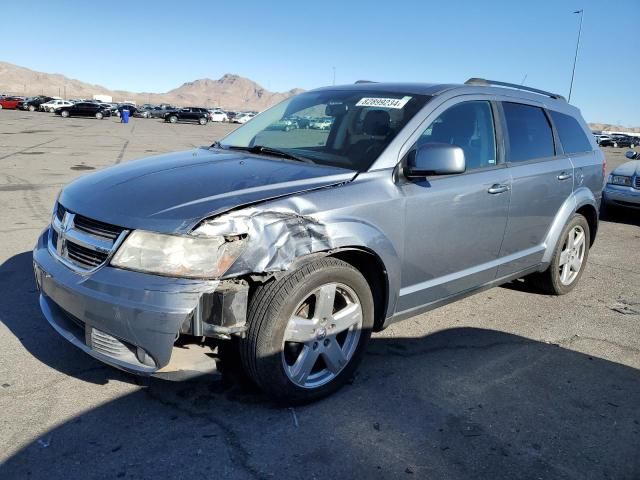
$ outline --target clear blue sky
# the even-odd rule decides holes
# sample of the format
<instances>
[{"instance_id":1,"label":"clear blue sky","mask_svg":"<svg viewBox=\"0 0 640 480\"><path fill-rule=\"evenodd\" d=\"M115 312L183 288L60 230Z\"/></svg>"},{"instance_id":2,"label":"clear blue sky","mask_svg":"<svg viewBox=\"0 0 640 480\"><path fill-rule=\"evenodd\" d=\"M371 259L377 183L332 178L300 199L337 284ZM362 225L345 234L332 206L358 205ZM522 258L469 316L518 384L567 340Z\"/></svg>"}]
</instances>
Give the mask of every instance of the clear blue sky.
<instances>
[{"instance_id":1,"label":"clear blue sky","mask_svg":"<svg viewBox=\"0 0 640 480\"><path fill-rule=\"evenodd\" d=\"M577 9L585 8L583 34L572 102L582 109L585 119L640 127L640 0L541 0L531 1L483 0L455 1L351 0L306 2L237 0L224 2L211 0L191 1L39 1L22 0L3 4L0 34L0 59L36 70L57 73L118 90L164 92L188 81L204 77L217 78L230 71L252 79L271 90L282 91L298 87L307 89L330 84L336 66L336 83L350 83L358 79L437 82L460 82L475 76L520 83L526 74L526 84L567 95L578 27Z\"/></svg>"}]
</instances>

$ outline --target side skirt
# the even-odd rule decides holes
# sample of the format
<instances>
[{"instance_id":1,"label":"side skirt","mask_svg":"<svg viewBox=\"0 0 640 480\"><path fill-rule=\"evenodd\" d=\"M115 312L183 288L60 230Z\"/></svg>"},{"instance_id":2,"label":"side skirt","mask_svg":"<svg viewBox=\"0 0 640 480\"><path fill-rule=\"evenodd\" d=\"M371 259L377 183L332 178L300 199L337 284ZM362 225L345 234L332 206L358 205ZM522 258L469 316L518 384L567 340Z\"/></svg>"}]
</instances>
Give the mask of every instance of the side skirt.
<instances>
[{"instance_id":1,"label":"side skirt","mask_svg":"<svg viewBox=\"0 0 640 480\"><path fill-rule=\"evenodd\" d=\"M383 328L385 328L389 325L435 309L464 298L504 284L516 279L521 278L527 275L544 270L545 266L541 263L524 270L496 279L484 284L435 301L424 305L397 313L386 319Z\"/></svg>"}]
</instances>

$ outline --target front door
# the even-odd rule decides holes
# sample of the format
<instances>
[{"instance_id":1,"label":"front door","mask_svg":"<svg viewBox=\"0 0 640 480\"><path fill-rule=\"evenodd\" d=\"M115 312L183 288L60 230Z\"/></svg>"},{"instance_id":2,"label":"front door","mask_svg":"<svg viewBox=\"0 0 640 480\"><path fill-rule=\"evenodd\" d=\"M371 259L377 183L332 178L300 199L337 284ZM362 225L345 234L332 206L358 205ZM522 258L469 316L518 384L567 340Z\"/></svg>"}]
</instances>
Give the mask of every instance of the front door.
<instances>
[{"instance_id":1,"label":"front door","mask_svg":"<svg viewBox=\"0 0 640 480\"><path fill-rule=\"evenodd\" d=\"M407 311L474 288L493 280L497 271L497 260L507 221L510 192L510 180L508 169L499 161L495 129L495 111L491 103L483 100L462 102L449 107L432 122L417 141L416 147L426 143L447 143L461 147L465 154L466 171L462 174L413 180L400 186L406 198L405 221L405 242L402 283L397 312Z\"/></svg>"}]
</instances>

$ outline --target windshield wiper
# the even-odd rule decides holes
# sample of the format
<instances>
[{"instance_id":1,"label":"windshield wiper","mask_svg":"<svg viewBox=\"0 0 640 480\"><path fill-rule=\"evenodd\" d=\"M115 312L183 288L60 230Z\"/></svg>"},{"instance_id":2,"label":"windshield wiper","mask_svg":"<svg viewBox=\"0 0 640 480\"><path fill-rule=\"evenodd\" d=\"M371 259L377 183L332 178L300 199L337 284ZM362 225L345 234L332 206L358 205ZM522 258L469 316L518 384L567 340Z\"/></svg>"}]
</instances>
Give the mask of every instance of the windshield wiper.
<instances>
[{"instance_id":1,"label":"windshield wiper","mask_svg":"<svg viewBox=\"0 0 640 480\"><path fill-rule=\"evenodd\" d=\"M286 151L266 146L256 145L251 147L229 146L227 147L228 149L241 150L247 151L251 153L258 154L264 153L265 154L277 156L302 162L314 164L315 162L308 158L290 153Z\"/></svg>"}]
</instances>

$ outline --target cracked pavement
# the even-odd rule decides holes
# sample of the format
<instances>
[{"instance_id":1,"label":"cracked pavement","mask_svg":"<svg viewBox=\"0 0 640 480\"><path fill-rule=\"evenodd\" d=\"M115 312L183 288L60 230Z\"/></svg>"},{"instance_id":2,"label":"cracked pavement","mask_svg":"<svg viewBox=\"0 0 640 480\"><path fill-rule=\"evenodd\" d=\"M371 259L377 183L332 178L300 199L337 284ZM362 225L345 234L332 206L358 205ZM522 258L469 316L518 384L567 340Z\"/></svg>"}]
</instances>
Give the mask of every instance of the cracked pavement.
<instances>
[{"instance_id":1,"label":"cracked pavement","mask_svg":"<svg viewBox=\"0 0 640 480\"><path fill-rule=\"evenodd\" d=\"M224 478L233 479L307 478L568 479L640 479L640 317L637 313L640 296L640 214L636 212L614 212L602 224L580 285L569 295L554 298L531 291L519 281L399 323L373 337L363 364L351 383L335 395L316 404L290 409L274 405L232 368L226 376L183 383L142 380L102 365L74 348L52 330L39 312L30 256L37 234L46 226L56 194L65 183L88 171L139 157L212 143L230 129L229 125L166 125L157 120L134 119L126 126L114 120L63 119L47 114L1 111L0 116L0 202L2 209L0 256L0 479ZM623 150L606 149L609 170L624 161Z\"/></svg>"}]
</instances>

